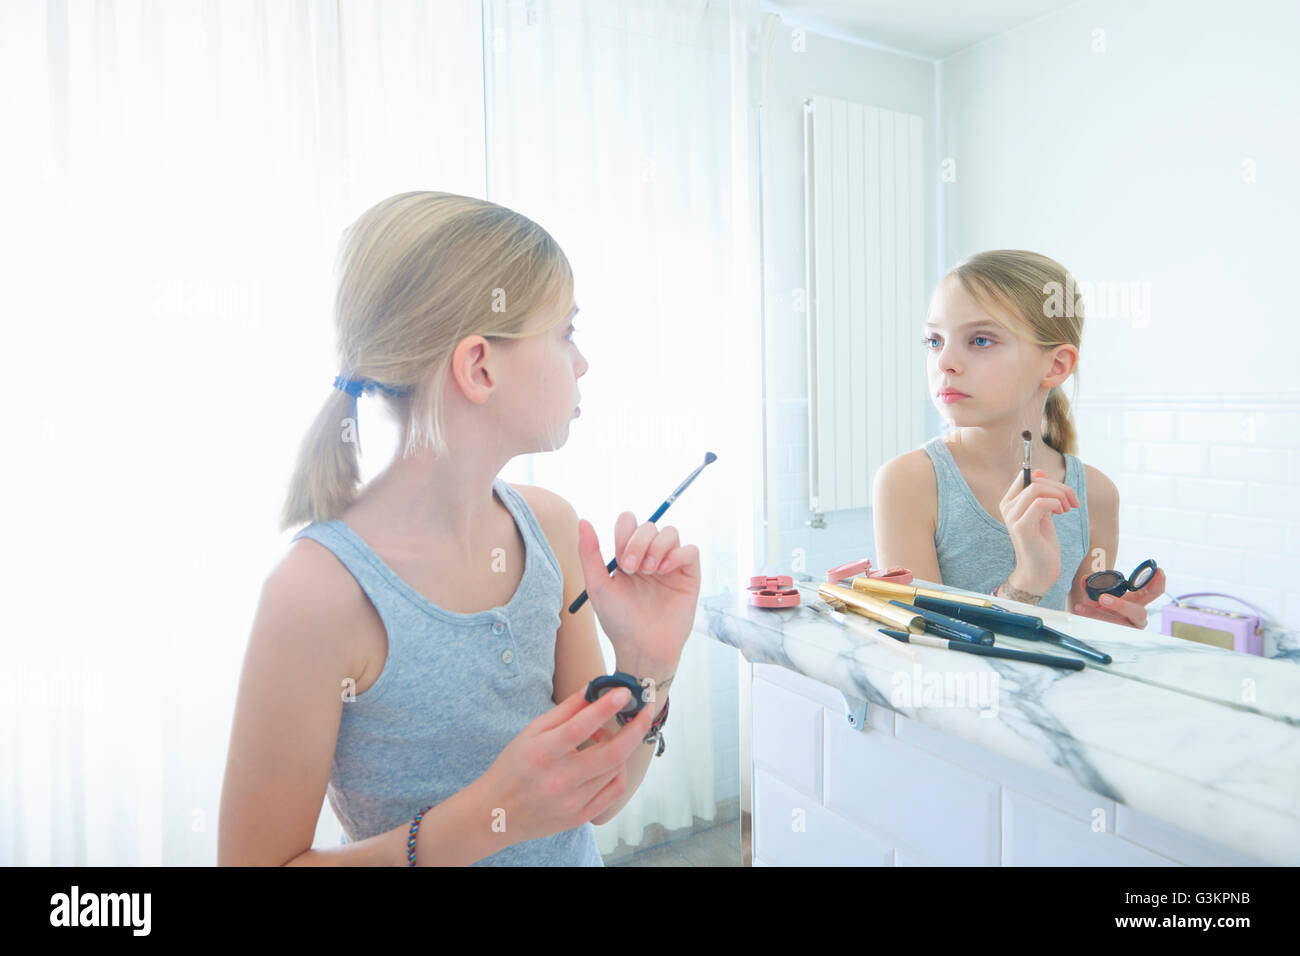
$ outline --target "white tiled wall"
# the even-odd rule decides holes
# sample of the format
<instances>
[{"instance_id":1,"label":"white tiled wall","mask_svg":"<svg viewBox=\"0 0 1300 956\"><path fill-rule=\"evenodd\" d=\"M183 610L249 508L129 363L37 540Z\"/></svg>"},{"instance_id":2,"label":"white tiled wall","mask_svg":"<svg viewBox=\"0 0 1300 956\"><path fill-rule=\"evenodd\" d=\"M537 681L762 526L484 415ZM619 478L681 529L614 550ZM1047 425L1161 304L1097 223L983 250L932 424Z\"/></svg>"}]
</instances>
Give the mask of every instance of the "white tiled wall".
<instances>
[{"instance_id":1,"label":"white tiled wall","mask_svg":"<svg viewBox=\"0 0 1300 956\"><path fill-rule=\"evenodd\" d=\"M1120 490L1120 544L1116 565L1128 571L1150 556L1166 569L1169 595L1212 590L1237 595L1262 609L1279 630L1300 630L1300 431L1300 400L1261 401L1259 396L1220 395L1212 400L1136 394L1088 400L1082 394L1075 408L1081 447L1080 457L1109 475ZM1226 608L1237 607L1231 602L1210 601Z\"/></svg>"}]
</instances>

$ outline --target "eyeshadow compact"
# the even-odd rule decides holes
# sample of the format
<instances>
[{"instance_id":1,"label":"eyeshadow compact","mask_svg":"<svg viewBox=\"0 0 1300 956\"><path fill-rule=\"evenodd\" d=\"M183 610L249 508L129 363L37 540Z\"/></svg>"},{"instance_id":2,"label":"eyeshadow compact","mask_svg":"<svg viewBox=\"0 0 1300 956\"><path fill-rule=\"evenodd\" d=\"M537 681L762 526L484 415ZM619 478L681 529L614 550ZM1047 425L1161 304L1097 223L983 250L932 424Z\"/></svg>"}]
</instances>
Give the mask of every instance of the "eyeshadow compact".
<instances>
[{"instance_id":1,"label":"eyeshadow compact","mask_svg":"<svg viewBox=\"0 0 1300 956\"><path fill-rule=\"evenodd\" d=\"M1103 593L1118 597L1123 597L1127 592L1139 590L1149 582L1158 570L1154 559L1147 559L1138 566L1127 579L1117 570L1107 570L1094 573L1085 578L1084 587L1089 599L1097 601Z\"/></svg>"}]
</instances>

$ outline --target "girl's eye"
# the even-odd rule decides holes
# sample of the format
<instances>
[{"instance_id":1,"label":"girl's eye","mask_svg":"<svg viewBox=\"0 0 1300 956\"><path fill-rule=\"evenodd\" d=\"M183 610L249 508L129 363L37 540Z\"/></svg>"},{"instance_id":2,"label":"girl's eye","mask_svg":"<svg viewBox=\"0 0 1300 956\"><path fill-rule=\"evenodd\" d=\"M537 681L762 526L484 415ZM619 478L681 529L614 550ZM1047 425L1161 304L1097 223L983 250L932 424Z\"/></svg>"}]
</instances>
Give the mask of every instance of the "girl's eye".
<instances>
[{"instance_id":1,"label":"girl's eye","mask_svg":"<svg viewBox=\"0 0 1300 956\"><path fill-rule=\"evenodd\" d=\"M572 337L576 331L575 327L571 324L568 328L566 340L572 342Z\"/></svg>"},{"instance_id":2,"label":"girl's eye","mask_svg":"<svg viewBox=\"0 0 1300 956\"><path fill-rule=\"evenodd\" d=\"M923 336L922 342L929 348L931 348L930 343L938 337L934 336Z\"/></svg>"},{"instance_id":3,"label":"girl's eye","mask_svg":"<svg viewBox=\"0 0 1300 956\"><path fill-rule=\"evenodd\" d=\"M984 336L975 336L973 340L977 345L982 340L989 343L990 345L993 344L993 340L991 338Z\"/></svg>"}]
</instances>

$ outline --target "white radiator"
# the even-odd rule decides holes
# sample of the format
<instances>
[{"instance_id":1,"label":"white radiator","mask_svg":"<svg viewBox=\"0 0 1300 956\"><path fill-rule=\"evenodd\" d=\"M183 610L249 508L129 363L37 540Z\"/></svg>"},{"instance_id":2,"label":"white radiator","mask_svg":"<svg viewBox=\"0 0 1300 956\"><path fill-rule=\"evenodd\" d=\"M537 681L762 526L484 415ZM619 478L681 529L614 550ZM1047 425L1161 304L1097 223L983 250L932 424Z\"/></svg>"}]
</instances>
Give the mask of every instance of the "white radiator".
<instances>
[{"instance_id":1,"label":"white radiator","mask_svg":"<svg viewBox=\"0 0 1300 956\"><path fill-rule=\"evenodd\" d=\"M917 116L819 96L805 102L805 227L808 294L809 464L810 509L816 513L870 506L874 471L888 459L919 446L925 439L926 380L922 337L928 298L924 275L922 120Z\"/></svg>"}]
</instances>

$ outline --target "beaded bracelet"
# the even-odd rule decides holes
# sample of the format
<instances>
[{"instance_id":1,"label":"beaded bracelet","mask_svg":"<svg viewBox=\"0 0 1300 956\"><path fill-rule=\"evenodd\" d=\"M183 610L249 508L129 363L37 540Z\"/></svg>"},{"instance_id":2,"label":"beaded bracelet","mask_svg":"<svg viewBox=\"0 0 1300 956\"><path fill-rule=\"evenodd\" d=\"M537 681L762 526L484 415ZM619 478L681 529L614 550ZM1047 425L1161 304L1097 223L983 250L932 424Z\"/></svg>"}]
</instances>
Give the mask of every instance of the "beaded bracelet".
<instances>
[{"instance_id":1,"label":"beaded bracelet","mask_svg":"<svg viewBox=\"0 0 1300 956\"><path fill-rule=\"evenodd\" d=\"M412 867L416 866L415 857L415 846L417 834L421 820L426 811L432 808L432 805L423 808L416 813L410 826L408 842L408 865Z\"/></svg>"}]
</instances>

